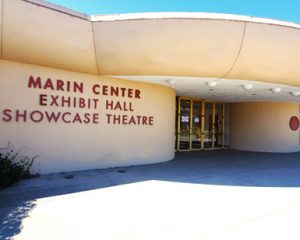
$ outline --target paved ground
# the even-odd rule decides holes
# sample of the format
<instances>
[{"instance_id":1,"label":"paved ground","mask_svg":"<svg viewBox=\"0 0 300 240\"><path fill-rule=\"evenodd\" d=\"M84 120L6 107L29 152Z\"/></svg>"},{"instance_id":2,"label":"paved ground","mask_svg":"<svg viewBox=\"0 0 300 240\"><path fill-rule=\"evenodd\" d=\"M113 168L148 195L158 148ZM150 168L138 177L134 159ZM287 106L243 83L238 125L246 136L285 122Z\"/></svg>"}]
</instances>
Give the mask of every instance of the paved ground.
<instances>
[{"instance_id":1,"label":"paved ground","mask_svg":"<svg viewBox=\"0 0 300 240\"><path fill-rule=\"evenodd\" d=\"M168 239L172 240L187 239L244 239L300 239L300 154L277 154L255 153L227 150L214 151L178 153L175 160L165 163L134 167L76 172L69 174L55 174L25 181L11 188L0 190L0 239L49 240L69 239L138 240Z\"/></svg>"}]
</instances>

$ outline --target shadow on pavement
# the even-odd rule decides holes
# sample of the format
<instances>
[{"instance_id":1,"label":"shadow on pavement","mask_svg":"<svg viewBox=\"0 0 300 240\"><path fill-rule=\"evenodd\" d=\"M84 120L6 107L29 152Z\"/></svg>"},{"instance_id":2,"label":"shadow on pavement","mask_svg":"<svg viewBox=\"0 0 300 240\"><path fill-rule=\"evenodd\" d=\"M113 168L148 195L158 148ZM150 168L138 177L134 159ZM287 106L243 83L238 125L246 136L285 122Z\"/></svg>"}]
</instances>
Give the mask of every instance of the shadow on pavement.
<instances>
[{"instance_id":1,"label":"shadow on pavement","mask_svg":"<svg viewBox=\"0 0 300 240\"><path fill-rule=\"evenodd\" d=\"M15 186L0 191L0 239L8 239L20 232L22 220L27 217L29 212L34 208L36 199L108 187L151 180L156 180L197 184L255 187L300 187L300 153L290 153L286 154L270 153L260 153L231 150L218 150L216 151L202 151L184 152L176 153L175 159L169 162L147 165L128 167L95 170L75 172L64 174L54 174L41 176L40 178L27 180Z\"/></svg>"},{"instance_id":2,"label":"shadow on pavement","mask_svg":"<svg viewBox=\"0 0 300 240\"><path fill-rule=\"evenodd\" d=\"M27 217L29 212L33 209L35 205L33 201L24 201L26 202L21 202L16 206L12 208L1 209L0 216L1 221L0 230L0 239L7 240L9 240L14 236L21 232L21 228L23 219Z\"/></svg>"}]
</instances>

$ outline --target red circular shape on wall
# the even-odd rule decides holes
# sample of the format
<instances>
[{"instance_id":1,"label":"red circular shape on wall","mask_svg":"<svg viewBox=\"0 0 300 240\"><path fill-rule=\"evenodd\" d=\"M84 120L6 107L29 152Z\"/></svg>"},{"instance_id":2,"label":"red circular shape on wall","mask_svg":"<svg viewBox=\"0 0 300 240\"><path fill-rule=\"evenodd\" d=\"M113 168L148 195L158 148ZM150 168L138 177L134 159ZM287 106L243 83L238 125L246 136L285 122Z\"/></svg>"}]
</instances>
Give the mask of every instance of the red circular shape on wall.
<instances>
[{"instance_id":1,"label":"red circular shape on wall","mask_svg":"<svg viewBox=\"0 0 300 240\"><path fill-rule=\"evenodd\" d=\"M294 131L298 130L299 126L299 121L298 117L294 116L293 115L290 119L290 128Z\"/></svg>"}]
</instances>

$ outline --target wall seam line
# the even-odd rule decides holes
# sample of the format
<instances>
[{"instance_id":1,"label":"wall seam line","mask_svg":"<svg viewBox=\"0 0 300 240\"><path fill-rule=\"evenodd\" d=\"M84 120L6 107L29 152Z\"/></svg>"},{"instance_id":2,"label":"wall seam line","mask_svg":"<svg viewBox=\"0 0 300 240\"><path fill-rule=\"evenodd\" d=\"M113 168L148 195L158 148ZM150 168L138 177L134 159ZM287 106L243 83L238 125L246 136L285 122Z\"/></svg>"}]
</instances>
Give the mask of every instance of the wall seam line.
<instances>
[{"instance_id":1,"label":"wall seam line","mask_svg":"<svg viewBox=\"0 0 300 240\"><path fill-rule=\"evenodd\" d=\"M4 33L3 29L4 25L3 23L4 19L3 14L4 16L4 1L6 0L2 0L1 9L1 31L0 35L1 33L1 37L0 42L1 40L0 49L0 59L3 59L3 31Z\"/></svg>"},{"instance_id":2,"label":"wall seam line","mask_svg":"<svg viewBox=\"0 0 300 240\"><path fill-rule=\"evenodd\" d=\"M97 70L99 76L100 74L100 70L97 58L97 53L95 41L94 32L93 22L91 22L91 24L92 36L94 49L95 59Z\"/></svg>"},{"instance_id":3,"label":"wall seam line","mask_svg":"<svg viewBox=\"0 0 300 240\"><path fill-rule=\"evenodd\" d=\"M246 21L244 24L243 33L241 41L237 55L231 67L230 68L220 79L226 78L232 71L236 65L237 62L240 56L244 43L245 36L246 32L246 28L247 24Z\"/></svg>"}]
</instances>

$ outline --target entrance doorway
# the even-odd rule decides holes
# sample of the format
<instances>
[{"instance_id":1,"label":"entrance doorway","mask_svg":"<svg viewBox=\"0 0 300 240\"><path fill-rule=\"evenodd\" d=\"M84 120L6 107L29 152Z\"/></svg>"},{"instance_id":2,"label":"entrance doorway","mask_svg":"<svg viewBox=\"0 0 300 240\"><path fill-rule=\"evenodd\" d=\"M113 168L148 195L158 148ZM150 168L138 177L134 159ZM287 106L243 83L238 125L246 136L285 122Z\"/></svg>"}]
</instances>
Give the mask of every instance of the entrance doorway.
<instances>
[{"instance_id":1,"label":"entrance doorway","mask_svg":"<svg viewBox=\"0 0 300 240\"><path fill-rule=\"evenodd\" d=\"M225 104L218 102L211 102L203 100L181 97L177 98L177 130L176 147L177 151L201 150L210 149L220 149L224 148L225 136Z\"/></svg>"}]
</instances>

